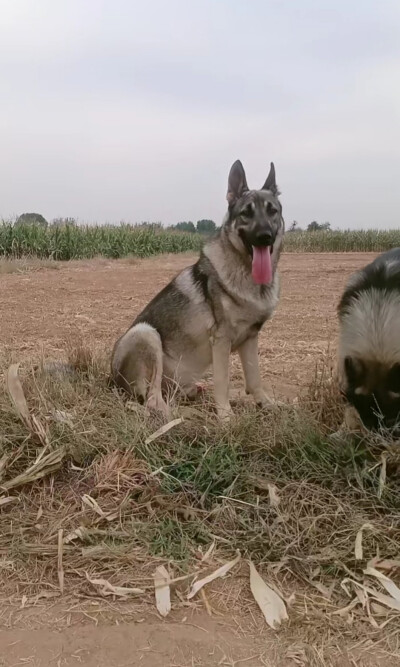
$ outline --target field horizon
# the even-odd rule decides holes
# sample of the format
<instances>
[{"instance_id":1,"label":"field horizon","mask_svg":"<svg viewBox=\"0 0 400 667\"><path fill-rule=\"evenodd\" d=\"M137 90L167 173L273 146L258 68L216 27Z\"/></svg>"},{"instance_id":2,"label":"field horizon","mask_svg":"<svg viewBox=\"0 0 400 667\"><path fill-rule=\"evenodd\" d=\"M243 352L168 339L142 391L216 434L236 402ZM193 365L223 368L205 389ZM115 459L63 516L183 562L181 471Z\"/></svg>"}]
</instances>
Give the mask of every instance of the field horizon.
<instances>
[{"instance_id":1,"label":"field horizon","mask_svg":"<svg viewBox=\"0 0 400 667\"><path fill-rule=\"evenodd\" d=\"M200 233L185 232L146 223L137 225L122 223L118 225L80 225L72 224L43 226L34 224L17 225L10 221L2 221L0 225L0 257L18 259L26 256L63 261L78 259L88 259L98 256L115 259L130 256L143 258L164 253L198 252L208 236ZM305 252L380 252L400 246L400 230L343 230L305 231L285 232L284 252L300 253Z\"/></svg>"}]
</instances>

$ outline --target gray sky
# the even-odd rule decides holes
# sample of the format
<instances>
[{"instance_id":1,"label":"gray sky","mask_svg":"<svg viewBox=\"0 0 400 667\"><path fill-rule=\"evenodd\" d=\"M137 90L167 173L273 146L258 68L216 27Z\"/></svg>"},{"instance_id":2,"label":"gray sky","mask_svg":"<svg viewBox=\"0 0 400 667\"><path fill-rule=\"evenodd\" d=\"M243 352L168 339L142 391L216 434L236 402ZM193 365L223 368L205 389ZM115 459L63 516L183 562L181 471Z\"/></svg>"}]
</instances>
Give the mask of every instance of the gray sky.
<instances>
[{"instance_id":1,"label":"gray sky","mask_svg":"<svg viewBox=\"0 0 400 667\"><path fill-rule=\"evenodd\" d=\"M228 170L237 157L244 163L250 187L261 187L272 159L275 163L286 222L330 221L334 227L400 227L400 1L393 0L181 0L2 0L0 28L0 215L6 217L28 211L40 212L48 219L58 216L72 216L84 221L108 222L153 220L168 223L210 217L219 222L224 213Z\"/></svg>"}]
</instances>

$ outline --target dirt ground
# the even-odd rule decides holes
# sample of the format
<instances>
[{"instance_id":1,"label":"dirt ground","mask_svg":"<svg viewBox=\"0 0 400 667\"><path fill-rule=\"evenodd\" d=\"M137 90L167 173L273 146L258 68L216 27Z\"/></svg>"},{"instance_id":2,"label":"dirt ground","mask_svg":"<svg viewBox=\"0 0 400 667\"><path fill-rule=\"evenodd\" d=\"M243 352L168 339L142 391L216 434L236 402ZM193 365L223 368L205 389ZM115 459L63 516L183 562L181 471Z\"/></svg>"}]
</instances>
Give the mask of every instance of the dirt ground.
<instances>
[{"instance_id":1,"label":"dirt ground","mask_svg":"<svg viewBox=\"0 0 400 667\"><path fill-rule=\"evenodd\" d=\"M301 645L290 652L281 650L279 635L274 633L257 617L259 631L255 634L243 632L249 610L210 617L200 611L194 613L182 609L164 621L147 611L126 622L117 616L107 623L95 624L91 615L75 617L73 613L52 608L49 604L26 614L12 612L0 635L0 667L22 666L41 667L46 666L127 667L133 665L148 667L191 667L205 665L251 666L330 665L392 665L390 659L364 649L351 659L343 655L336 661L315 661L307 658ZM59 265L55 268L36 268L30 271L4 273L0 275L1 346L17 361L35 358L42 354L56 358L64 355L66 343L82 341L110 349L114 341L127 327L146 302L179 270L193 261L193 255L181 255L142 260L107 261L103 259ZM341 291L350 273L373 259L373 254L286 254L281 259L282 295L277 314L261 334L261 357L264 380L274 387L276 394L294 398L313 372L316 360L327 351L330 342L334 349L336 334L336 306ZM233 361L233 380L238 383L238 363ZM258 613L253 605L250 615Z\"/></svg>"},{"instance_id":2,"label":"dirt ground","mask_svg":"<svg viewBox=\"0 0 400 667\"><path fill-rule=\"evenodd\" d=\"M145 260L108 261L103 259L56 264L54 269L45 268L21 273L16 272L1 275L0 306L2 344L10 350L15 360L37 357L42 352L57 358L65 354L65 344L80 340L110 349L116 338L126 330L135 316L153 296L181 269L193 262L196 256L185 254L158 257ZM277 393L293 397L305 383L312 372L319 356L325 353L330 343L334 349L337 329L336 307L340 294L349 275L373 259L375 254L359 253L291 254L282 255L280 266L282 282L281 301L273 320L266 325L260 336L260 353L265 383L271 383ZM238 364L233 360L233 380L236 385Z\"/></svg>"}]
</instances>

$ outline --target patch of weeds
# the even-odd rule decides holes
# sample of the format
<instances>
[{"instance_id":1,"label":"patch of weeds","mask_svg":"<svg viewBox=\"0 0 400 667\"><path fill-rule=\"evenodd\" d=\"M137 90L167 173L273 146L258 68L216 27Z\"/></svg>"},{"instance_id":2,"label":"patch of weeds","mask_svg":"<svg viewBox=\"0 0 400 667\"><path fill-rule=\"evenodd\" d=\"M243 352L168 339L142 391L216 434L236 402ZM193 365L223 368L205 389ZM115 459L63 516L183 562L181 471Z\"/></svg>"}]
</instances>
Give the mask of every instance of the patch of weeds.
<instances>
[{"instance_id":1,"label":"patch of weeds","mask_svg":"<svg viewBox=\"0 0 400 667\"><path fill-rule=\"evenodd\" d=\"M211 539L204 525L198 521L182 521L169 516L165 516L155 523L151 524L145 531L145 540L149 548L151 553L155 556L166 558L178 562L186 561L192 556L196 546L200 544L205 545L210 543Z\"/></svg>"}]
</instances>

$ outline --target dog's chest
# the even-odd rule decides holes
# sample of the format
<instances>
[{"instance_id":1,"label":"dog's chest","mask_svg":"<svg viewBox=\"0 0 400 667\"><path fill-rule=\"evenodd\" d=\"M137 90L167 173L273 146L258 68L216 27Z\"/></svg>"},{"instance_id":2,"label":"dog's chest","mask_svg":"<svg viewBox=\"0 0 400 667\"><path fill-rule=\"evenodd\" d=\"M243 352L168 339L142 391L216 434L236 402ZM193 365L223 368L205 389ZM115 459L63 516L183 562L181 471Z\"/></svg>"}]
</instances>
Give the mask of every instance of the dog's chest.
<instances>
[{"instance_id":1,"label":"dog's chest","mask_svg":"<svg viewBox=\"0 0 400 667\"><path fill-rule=\"evenodd\" d=\"M265 321L271 318L277 303L277 299L272 298L269 294L267 298L260 296L254 295L246 300L234 300L228 297L223 299L224 312L230 338L234 347L238 345L250 336L255 334L261 328Z\"/></svg>"}]
</instances>

